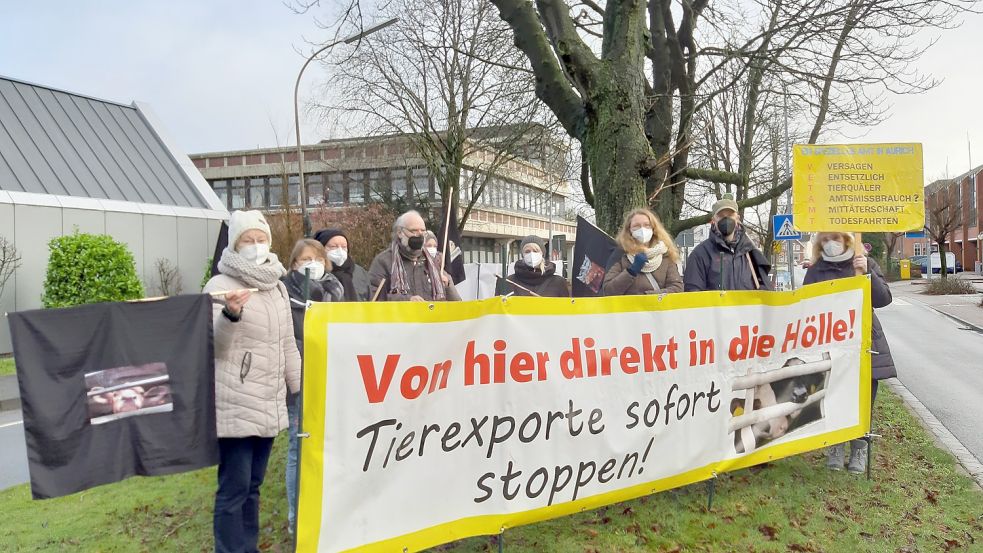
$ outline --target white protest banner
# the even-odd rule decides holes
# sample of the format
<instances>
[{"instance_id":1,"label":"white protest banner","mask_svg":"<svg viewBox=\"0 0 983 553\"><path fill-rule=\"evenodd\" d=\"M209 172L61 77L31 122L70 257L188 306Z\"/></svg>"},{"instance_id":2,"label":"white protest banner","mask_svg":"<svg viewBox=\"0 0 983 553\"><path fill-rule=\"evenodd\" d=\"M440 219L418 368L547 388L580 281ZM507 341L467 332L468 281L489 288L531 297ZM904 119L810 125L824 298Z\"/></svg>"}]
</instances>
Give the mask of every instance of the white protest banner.
<instances>
[{"instance_id":1,"label":"white protest banner","mask_svg":"<svg viewBox=\"0 0 983 553\"><path fill-rule=\"evenodd\" d=\"M415 551L467 536L497 533L503 529L594 508L702 480L725 472L859 437L870 429L870 281L858 277L818 283L793 292L724 292L597 298L511 298L459 303L316 304L307 314L305 333L304 431L310 433L302 449L297 551Z\"/></svg>"}]
</instances>

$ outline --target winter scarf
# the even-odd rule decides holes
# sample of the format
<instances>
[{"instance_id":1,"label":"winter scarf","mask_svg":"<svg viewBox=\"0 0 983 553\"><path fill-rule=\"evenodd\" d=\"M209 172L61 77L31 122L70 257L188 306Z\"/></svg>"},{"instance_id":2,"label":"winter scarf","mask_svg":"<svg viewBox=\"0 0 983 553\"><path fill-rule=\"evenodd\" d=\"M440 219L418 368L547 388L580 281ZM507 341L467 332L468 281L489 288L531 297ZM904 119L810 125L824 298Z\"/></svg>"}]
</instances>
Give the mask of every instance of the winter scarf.
<instances>
[{"instance_id":1,"label":"winter scarf","mask_svg":"<svg viewBox=\"0 0 983 553\"><path fill-rule=\"evenodd\" d=\"M663 260L664 255L668 250L667 246L663 242L659 241L654 247L645 249L643 253L647 255L648 260L641 270L643 273L651 273L660 267ZM634 261L634 255L625 254L630 263Z\"/></svg>"},{"instance_id":2,"label":"winter scarf","mask_svg":"<svg viewBox=\"0 0 983 553\"><path fill-rule=\"evenodd\" d=\"M228 246L223 252L218 266L221 273L236 279L250 287L265 291L275 288L280 280L287 272L274 253L270 253L266 262L261 265L247 259Z\"/></svg>"},{"instance_id":3,"label":"winter scarf","mask_svg":"<svg viewBox=\"0 0 983 553\"><path fill-rule=\"evenodd\" d=\"M854 250L851 248L847 248L844 252L837 256L828 256L824 253L821 254L823 259L828 262L835 263L843 262L850 259L854 257Z\"/></svg>"},{"instance_id":4,"label":"winter scarf","mask_svg":"<svg viewBox=\"0 0 983 553\"><path fill-rule=\"evenodd\" d=\"M390 272L391 278L390 289L401 295L410 295L409 286L404 265L404 257L412 257L412 252L399 241L394 239L391 246L393 254L393 260ZM423 256L426 270L431 284L433 297L436 300L444 300L446 296L440 273L440 268L436 265L436 261L423 249L419 255Z\"/></svg>"}]
</instances>

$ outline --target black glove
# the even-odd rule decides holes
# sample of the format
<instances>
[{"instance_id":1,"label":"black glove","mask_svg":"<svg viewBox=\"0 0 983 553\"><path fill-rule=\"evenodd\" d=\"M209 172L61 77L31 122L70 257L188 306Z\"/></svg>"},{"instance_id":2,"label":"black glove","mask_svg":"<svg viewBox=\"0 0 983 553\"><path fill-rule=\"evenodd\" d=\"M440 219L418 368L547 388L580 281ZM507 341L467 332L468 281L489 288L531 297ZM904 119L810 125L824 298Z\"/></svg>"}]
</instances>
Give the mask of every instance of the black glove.
<instances>
[{"instance_id":1,"label":"black glove","mask_svg":"<svg viewBox=\"0 0 983 553\"><path fill-rule=\"evenodd\" d=\"M642 252L638 252L634 257L632 265L626 270L633 276L637 276L641 271L641 270L648 261L648 258L646 254Z\"/></svg>"}]
</instances>

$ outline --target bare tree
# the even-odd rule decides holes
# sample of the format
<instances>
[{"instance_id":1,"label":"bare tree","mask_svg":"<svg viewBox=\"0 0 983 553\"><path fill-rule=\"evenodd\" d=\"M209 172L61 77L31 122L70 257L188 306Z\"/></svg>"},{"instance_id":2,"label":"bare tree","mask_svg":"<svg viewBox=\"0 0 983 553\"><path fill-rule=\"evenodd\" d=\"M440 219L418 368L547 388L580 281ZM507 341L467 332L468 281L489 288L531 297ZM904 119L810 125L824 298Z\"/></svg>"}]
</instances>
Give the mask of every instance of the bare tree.
<instances>
[{"instance_id":1,"label":"bare tree","mask_svg":"<svg viewBox=\"0 0 983 553\"><path fill-rule=\"evenodd\" d=\"M952 232L961 226L962 220L961 216L962 212L958 194L958 188L950 183L939 186L935 193L929 196L927 204L927 219L925 229L933 242L937 245L940 259L940 274L943 279L947 278L947 267L946 244ZM931 260L931 252L927 254L927 267L930 276L932 271Z\"/></svg>"},{"instance_id":2,"label":"bare tree","mask_svg":"<svg viewBox=\"0 0 983 553\"><path fill-rule=\"evenodd\" d=\"M151 289L156 289L160 296L170 296L179 295L182 290L182 278L177 268L166 258L157 258L155 262L155 272L156 282L146 288Z\"/></svg>"},{"instance_id":3,"label":"bare tree","mask_svg":"<svg viewBox=\"0 0 983 553\"><path fill-rule=\"evenodd\" d=\"M404 135L435 178L438 200L454 206L464 198L459 225L463 228L492 175L499 173L511 160L526 159L544 165L557 154L543 151L556 148L549 113L533 94L534 78L523 55L511 45L507 26L496 15L492 5L481 0L403 0L386 4L381 10L384 17L400 17L398 24L364 38L356 52L330 60L327 87L341 99L332 103L315 102L326 118L375 133Z\"/></svg>"},{"instance_id":4,"label":"bare tree","mask_svg":"<svg viewBox=\"0 0 983 553\"><path fill-rule=\"evenodd\" d=\"M885 115L883 101L887 94L921 92L936 82L912 71L912 63L925 49L916 47L911 39L920 29L948 27L960 12L974 6L974 0L778 0L734 1L710 6L709 0L609 0L604 3L581 0L572 5L559 0L492 0L513 31L515 43L529 59L536 78L536 94L551 108L567 133L582 143L590 177L582 179L585 199L593 200L599 225L609 231L616 227L626 210L648 203L676 232L709 220L705 212L683 219L688 183L696 180L738 188L741 208L762 204L778 196L791 185L787 175L778 186L753 194L751 180L759 119L768 98L781 91L801 110L804 141L814 143L829 129L843 123L868 124ZM719 168L690 164L690 153L704 131L697 123L700 112L720 93L738 86L747 100L730 116L738 118L737 163Z\"/></svg>"},{"instance_id":5,"label":"bare tree","mask_svg":"<svg viewBox=\"0 0 983 553\"><path fill-rule=\"evenodd\" d=\"M10 278L21 265L21 258L13 242L9 241L4 237L0 236L0 296L2 296L6 284Z\"/></svg>"}]
</instances>

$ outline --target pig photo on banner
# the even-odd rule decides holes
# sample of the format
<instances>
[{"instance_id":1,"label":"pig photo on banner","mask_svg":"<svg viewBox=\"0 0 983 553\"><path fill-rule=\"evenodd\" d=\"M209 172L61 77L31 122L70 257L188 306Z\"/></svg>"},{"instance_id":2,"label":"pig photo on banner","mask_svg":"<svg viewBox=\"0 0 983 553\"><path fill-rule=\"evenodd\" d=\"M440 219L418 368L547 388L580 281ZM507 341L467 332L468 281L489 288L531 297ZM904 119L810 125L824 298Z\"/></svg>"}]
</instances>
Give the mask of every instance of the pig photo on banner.
<instances>
[{"instance_id":1,"label":"pig photo on banner","mask_svg":"<svg viewBox=\"0 0 983 553\"><path fill-rule=\"evenodd\" d=\"M297 543L300 552L419 551L445 542L575 513L712 478L716 475L863 436L870 425L870 283L864 276L820 283L787 293L741 291L598 298L497 298L465 304L317 304L308 312L305 327L304 444L301 455Z\"/></svg>"},{"instance_id":2,"label":"pig photo on banner","mask_svg":"<svg viewBox=\"0 0 983 553\"><path fill-rule=\"evenodd\" d=\"M8 313L21 397L32 493L35 499L57 497L138 475L162 475L198 469L218 463L215 421L211 299L206 295L185 295L156 301L128 303L101 303L68 308Z\"/></svg>"}]
</instances>

